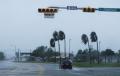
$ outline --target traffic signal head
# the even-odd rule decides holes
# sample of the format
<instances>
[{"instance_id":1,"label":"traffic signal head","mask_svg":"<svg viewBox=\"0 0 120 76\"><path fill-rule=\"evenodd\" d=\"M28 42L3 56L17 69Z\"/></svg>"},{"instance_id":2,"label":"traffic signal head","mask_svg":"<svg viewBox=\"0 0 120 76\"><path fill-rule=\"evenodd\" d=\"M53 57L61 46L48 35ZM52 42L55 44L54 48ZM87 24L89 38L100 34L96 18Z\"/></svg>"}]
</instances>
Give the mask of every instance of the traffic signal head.
<instances>
[{"instance_id":1,"label":"traffic signal head","mask_svg":"<svg viewBox=\"0 0 120 76\"><path fill-rule=\"evenodd\" d=\"M83 8L83 12L95 12L95 8L94 8L86 7L88 8Z\"/></svg>"},{"instance_id":2,"label":"traffic signal head","mask_svg":"<svg viewBox=\"0 0 120 76\"><path fill-rule=\"evenodd\" d=\"M54 8L38 8L38 12L41 13L57 13L58 11L58 9Z\"/></svg>"},{"instance_id":3,"label":"traffic signal head","mask_svg":"<svg viewBox=\"0 0 120 76\"><path fill-rule=\"evenodd\" d=\"M38 8L38 12L41 13L45 14L44 15L44 18L54 18L55 13L59 12L58 11L58 9L56 8Z\"/></svg>"}]
</instances>

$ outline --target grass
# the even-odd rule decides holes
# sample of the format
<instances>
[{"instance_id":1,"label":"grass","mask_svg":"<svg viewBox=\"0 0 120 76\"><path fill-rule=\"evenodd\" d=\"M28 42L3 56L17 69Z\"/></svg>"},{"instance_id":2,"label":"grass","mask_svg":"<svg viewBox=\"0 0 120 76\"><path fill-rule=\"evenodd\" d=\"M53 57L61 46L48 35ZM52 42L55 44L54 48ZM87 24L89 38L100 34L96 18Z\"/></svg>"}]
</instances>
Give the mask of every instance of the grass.
<instances>
[{"instance_id":1,"label":"grass","mask_svg":"<svg viewBox=\"0 0 120 76\"><path fill-rule=\"evenodd\" d=\"M89 64L89 62L75 62L74 61L73 66L78 67L120 67L120 63L106 63L108 64L102 63L99 64L95 63ZM27 61L23 61L18 63L43 63L48 64L46 63L50 64L49 63L55 64L56 63L48 62L41 62L31 61L25 62Z\"/></svg>"},{"instance_id":2,"label":"grass","mask_svg":"<svg viewBox=\"0 0 120 76\"><path fill-rule=\"evenodd\" d=\"M74 65L72 66L79 67L120 67L120 63L106 63L108 64L102 63L99 64L95 63L90 64L87 62L77 62L72 64Z\"/></svg>"},{"instance_id":3,"label":"grass","mask_svg":"<svg viewBox=\"0 0 120 76\"><path fill-rule=\"evenodd\" d=\"M50 64L48 63L56 64L53 62L45 62L33 61L22 61L18 62L16 61L14 62L21 63L41 63Z\"/></svg>"}]
</instances>

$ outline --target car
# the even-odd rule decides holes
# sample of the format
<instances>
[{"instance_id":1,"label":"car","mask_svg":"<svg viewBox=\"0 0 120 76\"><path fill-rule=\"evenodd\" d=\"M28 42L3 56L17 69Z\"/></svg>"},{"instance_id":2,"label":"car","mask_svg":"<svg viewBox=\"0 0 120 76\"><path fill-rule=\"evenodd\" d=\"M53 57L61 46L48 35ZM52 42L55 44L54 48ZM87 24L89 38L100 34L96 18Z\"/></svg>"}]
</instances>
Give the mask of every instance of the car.
<instances>
[{"instance_id":1,"label":"car","mask_svg":"<svg viewBox=\"0 0 120 76\"><path fill-rule=\"evenodd\" d=\"M61 65L61 69L72 69L72 61L70 60L65 60L63 61L62 61Z\"/></svg>"}]
</instances>

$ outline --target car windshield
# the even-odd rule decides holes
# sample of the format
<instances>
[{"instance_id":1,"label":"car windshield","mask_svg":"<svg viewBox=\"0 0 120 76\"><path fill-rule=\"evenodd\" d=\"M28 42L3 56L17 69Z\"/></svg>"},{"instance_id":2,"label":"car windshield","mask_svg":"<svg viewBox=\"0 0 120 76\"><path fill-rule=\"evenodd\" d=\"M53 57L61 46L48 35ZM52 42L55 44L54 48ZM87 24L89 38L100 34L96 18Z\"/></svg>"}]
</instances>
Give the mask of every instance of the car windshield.
<instances>
[{"instance_id":1,"label":"car windshield","mask_svg":"<svg viewBox=\"0 0 120 76\"><path fill-rule=\"evenodd\" d=\"M0 0L0 76L120 76L120 20L120 0Z\"/></svg>"}]
</instances>

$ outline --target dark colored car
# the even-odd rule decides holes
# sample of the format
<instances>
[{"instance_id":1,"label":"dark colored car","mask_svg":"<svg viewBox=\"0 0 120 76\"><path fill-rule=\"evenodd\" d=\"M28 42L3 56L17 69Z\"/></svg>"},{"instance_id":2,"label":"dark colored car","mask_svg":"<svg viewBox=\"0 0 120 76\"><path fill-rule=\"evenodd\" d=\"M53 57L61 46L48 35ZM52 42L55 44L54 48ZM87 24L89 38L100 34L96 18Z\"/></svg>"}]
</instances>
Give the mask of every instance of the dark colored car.
<instances>
[{"instance_id":1,"label":"dark colored car","mask_svg":"<svg viewBox=\"0 0 120 76\"><path fill-rule=\"evenodd\" d=\"M69 60L64 60L61 65L61 69L72 69L72 62Z\"/></svg>"}]
</instances>

